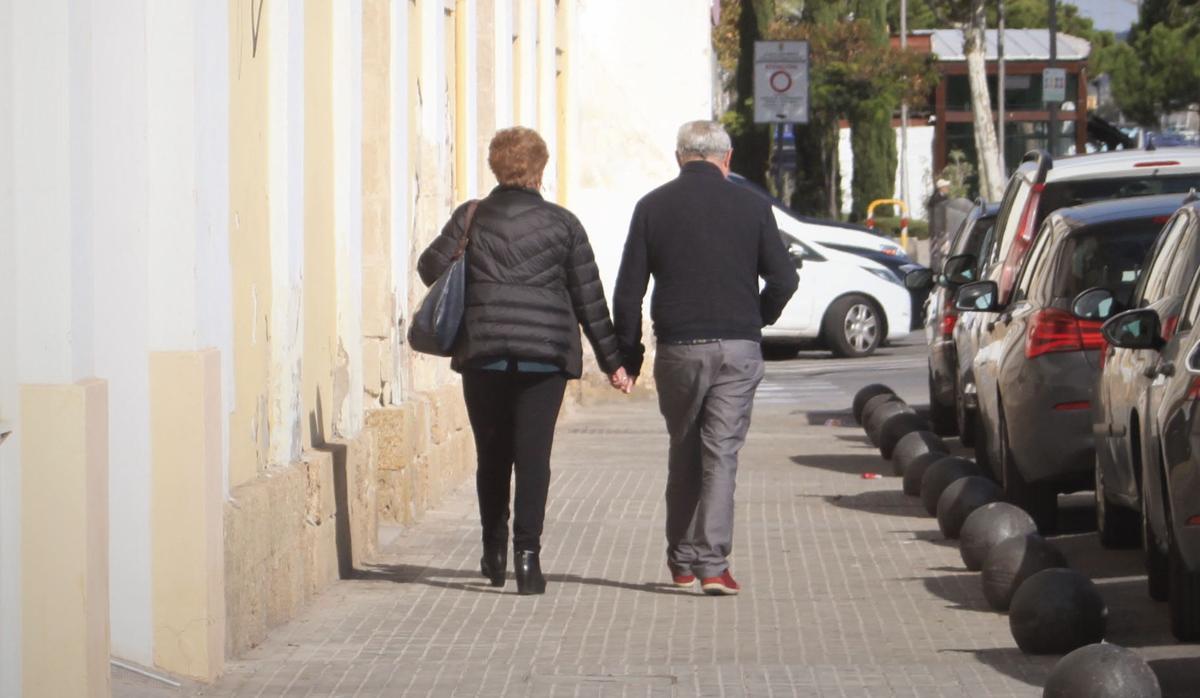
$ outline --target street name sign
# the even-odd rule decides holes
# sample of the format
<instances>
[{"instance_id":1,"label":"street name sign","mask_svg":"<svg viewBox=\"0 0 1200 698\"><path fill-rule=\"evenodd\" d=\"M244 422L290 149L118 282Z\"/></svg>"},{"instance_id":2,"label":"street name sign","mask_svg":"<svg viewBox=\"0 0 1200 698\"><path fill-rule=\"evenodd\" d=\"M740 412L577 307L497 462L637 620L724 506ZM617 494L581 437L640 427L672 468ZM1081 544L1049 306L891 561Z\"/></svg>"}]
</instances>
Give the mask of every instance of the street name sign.
<instances>
[{"instance_id":1,"label":"street name sign","mask_svg":"<svg viewBox=\"0 0 1200 698\"><path fill-rule=\"evenodd\" d=\"M809 123L809 46L807 41L755 41L754 95L755 101L755 123Z\"/></svg>"}]
</instances>

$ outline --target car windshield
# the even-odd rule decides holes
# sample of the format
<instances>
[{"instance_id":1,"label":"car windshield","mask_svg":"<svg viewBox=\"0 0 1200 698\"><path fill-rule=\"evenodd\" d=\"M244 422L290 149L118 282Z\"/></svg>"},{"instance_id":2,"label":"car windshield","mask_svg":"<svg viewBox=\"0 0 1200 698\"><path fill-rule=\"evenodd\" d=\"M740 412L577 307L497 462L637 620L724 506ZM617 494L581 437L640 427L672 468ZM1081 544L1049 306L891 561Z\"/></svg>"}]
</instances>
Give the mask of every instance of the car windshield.
<instances>
[{"instance_id":1,"label":"car windshield","mask_svg":"<svg viewBox=\"0 0 1200 698\"><path fill-rule=\"evenodd\" d=\"M1064 245L1056 282L1055 297L1069 299L1090 288L1101 287L1111 291L1119 304L1127 305L1133 289L1140 275L1145 258L1161 228L1161 224L1148 219L1090 226L1070 235Z\"/></svg>"},{"instance_id":2,"label":"car windshield","mask_svg":"<svg viewBox=\"0 0 1200 698\"><path fill-rule=\"evenodd\" d=\"M964 229L955 241L955 248L953 254L967 254L974 255L977 259L981 258L985 241L996 220L994 216L982 217L973 220L970 229Z\"/></svg>"},{"instance_id":3,"label":"car windshield","mask_svg":"<svg viewBox=\"0 0 1200 698\"><path fill-rule=\"evenodd\" d=\"M1039 201L1038 212L1038 225L1052 212L1063 208L1106 199L1116 199L1174 193L1185 194L1194 188L1200 189L1200 173L1155 176L1084 179L1047 183Z\"/></svg>"}]
</instances>

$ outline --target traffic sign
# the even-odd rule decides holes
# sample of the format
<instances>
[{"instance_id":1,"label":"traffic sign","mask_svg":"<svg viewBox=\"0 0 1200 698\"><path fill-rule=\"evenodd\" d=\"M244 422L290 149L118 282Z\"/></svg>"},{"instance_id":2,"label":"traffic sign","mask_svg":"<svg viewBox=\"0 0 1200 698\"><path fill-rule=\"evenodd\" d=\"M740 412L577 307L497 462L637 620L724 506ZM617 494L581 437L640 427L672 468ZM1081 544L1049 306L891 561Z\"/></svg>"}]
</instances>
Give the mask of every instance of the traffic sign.
<instances>
[{"instance_id":1,"label":"traffic sign","mask_svg":"<svg viewBox=\"0 0 1200 698\"><path fill-rule=\"evenodd\" d=\"M755 99L755 123L809 123L809 46L807 41L755 41L754 95Z\"/></svg>"},{"instance_id":2,"label":"traffic sign","mask_svg":"<svg viewBox=\"0 0 1200 698\"><path fill-rule=\"evenodd\" d=\"M1062 102L1066 100L1066 70L1061 68L1045 68L1042 72L1042 100L1047 103L1054 102Z\"/></svg>"}]
</instances>

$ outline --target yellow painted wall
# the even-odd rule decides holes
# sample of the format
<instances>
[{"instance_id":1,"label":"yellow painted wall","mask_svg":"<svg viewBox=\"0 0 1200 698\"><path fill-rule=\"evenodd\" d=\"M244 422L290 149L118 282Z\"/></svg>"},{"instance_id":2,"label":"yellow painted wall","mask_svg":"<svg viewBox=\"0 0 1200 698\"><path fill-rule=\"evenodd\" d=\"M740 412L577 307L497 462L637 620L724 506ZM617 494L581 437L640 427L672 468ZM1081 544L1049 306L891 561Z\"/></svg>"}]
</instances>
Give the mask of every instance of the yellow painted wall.
<instances>
[{"instance_id":1,"label":"yellow painted wall","mask_svg":"<svg viewBox=\"0 0 1200 698\"><path fill-rule=\"evenodd\" d=\"M391 403L395 344L395 304L392 275L391 198L391 127L390 52L391 46L389 0L365 0L363 6L363 137L362 152L363 174L363 350L364 404L367 408L384 406Z\"/></svg>"},{"instance_id":2,"label":"yellow painted wall","mask_svg":"<svg viewBox=\"0 0 1200 698\"><path fill-rule=\"evenodd\" d=\"M265 468L269 442L269 420L268 395L270 354L268 344L272 296L268 200L269 174L268 161L269 31L267 11L251 15L242 0L230 0L230 260L232 273L234 397L230 423L230 486L234 486L252 480Z\"/></svg>"},{"instance_id":3,"label":"yellow painted wall","mask_svg":"<svg viewBox=\"0 0 1200 698\"><path fill-rule=\"evenodd\" d=\"M225 634L222 451L220 353L214 349L190 352L155 352L150 356L150 392L152 483L151 494L152 606L155 665L170 672L205 681L214 680L223 669Z\"/></svg>"},{"instance_id":4,"label":"yellow painted wall","mask_svg":"<svg viewBox=\"0 0 1200 698\"><path fill-rule=\"evenodd\" d=\"M303 277L304 327L302 378L302 445L307 448L333 436L332 426L334 417L333 375L337 354L337 326L333 186L334 157L332 94L332 16L330 0L306 0L304 25L305 71L304 219L305 223Z\"/></svg>"},{"instance_id":5,"label":"yellow painted wall","mask_svg":"<svg viewBox=\"0 0 1200 698\"><path fill-rule=\"evenodd\" d=\"M21 484L22 676L24 698L101 698L110 695L109 642L108 497L108 395L106 382L93 379L70 385L25 385L20 390L22 480Z\"/></svg>"}]
</instances>

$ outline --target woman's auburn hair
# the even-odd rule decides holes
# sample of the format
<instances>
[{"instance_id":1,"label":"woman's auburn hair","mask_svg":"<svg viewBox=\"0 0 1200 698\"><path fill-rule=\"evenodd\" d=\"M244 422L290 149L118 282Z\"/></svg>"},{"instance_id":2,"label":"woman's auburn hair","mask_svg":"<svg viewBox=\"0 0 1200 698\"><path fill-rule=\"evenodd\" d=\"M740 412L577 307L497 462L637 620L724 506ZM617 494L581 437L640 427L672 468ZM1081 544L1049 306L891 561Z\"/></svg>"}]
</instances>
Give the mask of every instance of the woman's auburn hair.
<instances>
[{"instance_id":1,"label":"woman's auburn hair","mask_svg":"<svg viewBox=\"0 0 1200 698\"><path fill-rule=\"evenodd\" d=\"M544 140L535 130L519 126L499 130L492 139L489 146L488 163L497 180L501 185L534 188L540 186L544 169L549 159L548 149Z\"/></svg>"}]
</instances>

